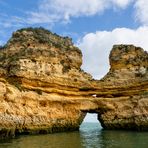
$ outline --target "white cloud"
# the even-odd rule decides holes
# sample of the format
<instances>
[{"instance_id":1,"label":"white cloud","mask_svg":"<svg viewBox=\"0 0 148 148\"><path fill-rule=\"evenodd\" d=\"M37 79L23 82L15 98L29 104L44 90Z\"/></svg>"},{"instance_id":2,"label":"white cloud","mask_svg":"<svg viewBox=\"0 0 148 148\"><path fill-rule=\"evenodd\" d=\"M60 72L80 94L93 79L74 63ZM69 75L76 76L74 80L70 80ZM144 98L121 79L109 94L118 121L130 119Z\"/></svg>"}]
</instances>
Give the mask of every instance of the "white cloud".
<instances>
[{"instance_id":1,"label":"white cloud","mask_svg":"<svg viewBox=\"0 0 148 148\"><path fill-rule=\"evenodd\" d=\"M148 51L148 42L147 38L148 34L148 27L144 26L134 30L126 28L118 28L111 31L98 31L95 33L90 33L86 35L79 41L78 45L82 51L83 55L83 64L82 68L94 76L94 78L100 78L102 77L108 72L109 68L109 61L108 57L111 49L114 44L133 44L141 47Z\"/></svg>"},{"instance_id":2,"label":"white cloud","mask_svg":"<svg viewBox=\"0 0 148 148\"><path fill-rule=\"evenodd\" d=\"M55 23L62 22L66 22L70 21L72 17L89 16L91 16L101 14L106 10L109 9L116 10L116 8L120 10L120 9L124 9L128 7L130 3L131 4L132 4L135 9L135 18L143 24L148 26L148 0L38 0L37 7L34 9L25 10L23 15L26 17L19 18L19 22L18 19L13 19L14 16L8 16L11 18L7 20L7 16L6 19L6 26L8 26L8 27L13 24L12 23L16 25L17 24L29 24L29 25L41 23L41 24L45 24L52 25ZM3 5L7 5L9 4L5 2L0 0L0 1ZM1 21L1 18L5 18L1 16L0 19L0 23L4 21ZM9 21L13 21L10 25ZM125 11L127 10L122 10Z\"/></svg>"},{"instance_id":3,"label":"white cloud","mask_svg":"<svg viewBox=\"0 0 148 148\"><path fill-rule=\"evenodd\" d=\"M118 7L123 8L127 7L133 0L111 0L113 4L114 4Z\"/></svg>"},{"instance_id":4,"label":"white cloud","mask_svg":"<svg viewBox=\"0 0 148 148\"><path fill-rule=\"evenodd\" d=\"M72 17L89 16L90 16L103 13L105 10L109 9L113 9L113 10L117 8L120 9L124 9L128 7L130 3L131 4L132 4L135 9L135 18L141 23L145 25L148 25L148 0L40 0L38 7L36 10L36 11L29 12L28 22L32 24L37 23L49 23L51 24L59 21L68 22Z\"/></svg>"},{"instance_id":5,"label":"white cloud","mask_svg":"<svg viewBox=\"0 0 148 148\"><path fill-rule=\"evenodd\" d=\"M88 16L89 16L101 13L105 10L111 8L117 7L118 8L124 8L128 6L133 0L41 0L38 6L38 11L30 12L28 13L31 15L29 19L29 22L32 23L50 23L58 21L69 21L71 17Z\"/></svg>"},{"instance_id":6,"label":"white cloud","mask_svg":"<svg viewBox=\"0 0 148 148\"><path fill-rule=\"evenodd\" d=\"M148 0L137 0L135 4L136 12L136 18L143 24L148 25Z\"/></svg>"},{"instance_id":7,"label":"white cloud","mask_svg":"<svg viewBox=\"0 0 148 148\"><path fill-rule=\"evenodd\" d=\"M143 24L148 25L148 0L40 0L36 1L38 2L37 6L34 10L30 9L31 10L26 10L25 14L26 16L19 19L22 19L22 24L39 24L37 23L45 24L47 23L51 25L55 23L62 22L68 22L73 17L87 16L91 16L101 14L106 10L109 9L116 10L116 8L120 10L120 9L124 9L128 7L130 3L131 4L132 4L135 9L135 11L136 19L142 23ZM16 22L18 25L18 21L16 21ZM127 10L122 10L125 11ZM9 16L12 17L14 16Z\"/></svg>"}]
</instances>

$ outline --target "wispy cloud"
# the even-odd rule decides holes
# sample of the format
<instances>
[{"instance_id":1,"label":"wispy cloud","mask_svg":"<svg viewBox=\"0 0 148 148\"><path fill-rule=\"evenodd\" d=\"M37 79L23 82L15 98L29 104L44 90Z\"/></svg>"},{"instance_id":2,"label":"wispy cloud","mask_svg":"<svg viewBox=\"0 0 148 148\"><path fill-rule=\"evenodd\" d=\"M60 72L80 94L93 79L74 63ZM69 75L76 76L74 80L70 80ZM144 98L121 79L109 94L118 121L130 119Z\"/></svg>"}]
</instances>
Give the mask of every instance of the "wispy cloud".
<instances>
[{"instance_id":1,"label":"wispy cloud","mask_svg":"<svg viewBox=\"0 0 148 148\"><path fill-rule=\"evenodd\" d=\"M148 25L148 0L137 0L135 4L136 12L136 19L142 23L140 24Z\"/></svg>"},{"instance_id":2,"label":"wispy cloud","mask_svg":"<svg viewBox=\"0 0 148 148\"><path fill-rule=\"evenodd\" d=\"M30 16L29 21L30 19L30 23L43 23L41 22L47 23L51 23L61 21L65 22L69 22L72 17L89 16L95 15L101 13L107 9L112 8L118 8L122 9L127 7L133 0L76 0L72 1L68 0L43 0L39 2L37 11L29 12Z\"/></svg>"},{"instance_id":3,"label":"wispy cloud","mask_svg":"<svg viewBox=\"0 0 148 148\"><path fill-rule=\"evenodd\" d=\"M0 38L1 42L0 40L0 45L4 44L10 37L13 31L17 30L18 29L26 26L27 25L26 20L25 20L22 18L21 17L8 15L9 14L0 13Z\"/></svg>"},{"instance_id":4,"label":"wispy cloud","mask_svg":"<svg viewBox=\"0 0 148 148\"><path fill-rule=\"evenodd\" d=\"M100 15L106 11L108 9L112 9L113 11L117 9L122 10L126 9L130 4L132 4L134 9L135 9L135 17L137 21L141 23L141 25L148 25L148 1L146 0L37 0L36 3L36 7L27 9L21 11L21 7L19 11L18 14L14 13L10 14L11 13L7 14L7 11L3 12L0 9L0 30L8 29L13 31L19 28L28 26L45 25L49 27L47 28L51 28L54 24L62 23L66 23L72 20L72 18L87 17L87 16ZM16 11L17 8L12 8L12 6L10 6L8 2L3 0L0 0L0 4L5 8L9 7L10 11L12 9L12 11Z\"/></svg>"},{"instance_id":5,"label":"wispy cloud","mask_svg":"<svg viewBox=\"0 0 148 148\"><path fill-rule=\"evenodd\" d=\"M74 1L66 0L40 0L38 4L38 9L37 7L36 11L29 11L28 14L28 19L31 24L38 23L51 23L62 22L68 22L74 17L87 16L91 16L99 14L102 14L105 10L110 9L116 10L117 9L123 9L127 8L131 3L135 9L135 17L137 21L144 25L148 25L148 0L72 0Z\"/></svg>"},{"instance_id":6,"label":"wispy cloud","mask_svg":"<svg viewBox=\"0 0 148 148\"><path fill-rule=\"evenodd\" d=\"M10 16L6 14L1 14L0 17L0 26L3 28L20 27L25 23L26 23L26 19L25 21L23 18L16 16Z\"/></svg>"},{"instance_id":7,"label":"wispy cloud","mask_svg":"<svg viewBox=\"0 0 148 148\"><path fill-rule=\"evenodd\" d=\"M3 27L20 27L26 25L44 24L48 24L50 27L56 23L63 23L68 22L74 17L78 18L79 17L84 16L84 17L102 14L105 10L110 9L123 9L127 8L129 4L133 4L133 6L135 10L136 19L142 23L147 25L148 23L148 1L146 0L72 0L74 1L66 0L38 0L37 2L37 6L33 11L31 8L22 12L21 11L22 15L11 15L5 14L5 16L0 14L0 25ZM8 5L9 4L2 0L0 0L0 3L4 3L4 5Z\"/></svg>"}]
</instances>

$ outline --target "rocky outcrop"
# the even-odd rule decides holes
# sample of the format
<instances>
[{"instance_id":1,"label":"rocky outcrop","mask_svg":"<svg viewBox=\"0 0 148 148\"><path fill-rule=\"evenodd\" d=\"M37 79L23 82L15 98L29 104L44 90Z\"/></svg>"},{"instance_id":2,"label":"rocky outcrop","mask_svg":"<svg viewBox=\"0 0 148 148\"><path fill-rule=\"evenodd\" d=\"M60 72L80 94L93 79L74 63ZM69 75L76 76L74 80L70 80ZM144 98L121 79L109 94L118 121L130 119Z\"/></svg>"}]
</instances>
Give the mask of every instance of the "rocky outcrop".
<instances>
[{"instance_id":1,"label":"rocky outcrop","mask_svg":"<svg viewBox=\"0 0 148 148\"><path fill-rule=\"evenodd\" d=\"M139 47L136 47L132 45L115 45L112 50L110 54L110 63L111 67L109 72L102 80L105 86L105 88L110 86L106 92L106 94L110 94L108 99L106 95L104 98L104 108L109 109L107 105L111 107L111 109L107 111L105 110L102 114L102 111L99 115L99 119L101 122L103 127L107 129L120 129L143 130L148 130L148 53Z\"/></svg>"},{"instance_id":2,"label":"rocky outcrop","mask_svg":"<svg viewBox=\"0 0 148 148\"><path fill-rule=\"evenodd\" d=\"M61 37L42 28L29 28L19 30L13 33L12 37L0 51L0 132L1 138L12 137L16 134L21 134L48 133L64 131L77 130L84 118L87 112L98 113L98 118L104 128L109 129L129 129L148 130L148 54L141 48L130 45L115 45L110 54L110 62L111 68L107 75L101 80L95 80L87 73L80 69L82 62L82 52L76 47L75 47L70 39L66 37Z\"/></svg>"}]
</instances>

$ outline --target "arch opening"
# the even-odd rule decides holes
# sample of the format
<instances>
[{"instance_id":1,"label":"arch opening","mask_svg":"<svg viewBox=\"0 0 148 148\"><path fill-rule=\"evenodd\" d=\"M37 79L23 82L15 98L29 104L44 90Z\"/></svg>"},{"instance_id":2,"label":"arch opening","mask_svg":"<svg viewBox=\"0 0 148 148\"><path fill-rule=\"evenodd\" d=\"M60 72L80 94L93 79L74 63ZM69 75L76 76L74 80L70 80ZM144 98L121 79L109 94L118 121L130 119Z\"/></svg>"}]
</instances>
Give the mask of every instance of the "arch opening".
<instances>
[{"instance_id":1,"label":"arch opening","mask_svg":"<svg viewBox=\"0 0 148 148\"><path fill-rule=\"evenodd\" d=\"M80 129L82 129L87 125L91 126L92 125L94 125L95 127L92 126L93 129L94 128L102 129L102 127L99 120L98 119L98 114L96 113L88 112L85 117L83 121L80 126Z\"/></svg>"},{"instance_id":2,"label":"arch opening","mask_svg":"<svg viewBox=\"0 0 148 148\"><path fill-rule=\"evenodd\" d=\"M93 122L98 123L99 121L97 118L98 115L95 113L87 113L83 121L84 122Z\"/></svg>"}]
</instances>

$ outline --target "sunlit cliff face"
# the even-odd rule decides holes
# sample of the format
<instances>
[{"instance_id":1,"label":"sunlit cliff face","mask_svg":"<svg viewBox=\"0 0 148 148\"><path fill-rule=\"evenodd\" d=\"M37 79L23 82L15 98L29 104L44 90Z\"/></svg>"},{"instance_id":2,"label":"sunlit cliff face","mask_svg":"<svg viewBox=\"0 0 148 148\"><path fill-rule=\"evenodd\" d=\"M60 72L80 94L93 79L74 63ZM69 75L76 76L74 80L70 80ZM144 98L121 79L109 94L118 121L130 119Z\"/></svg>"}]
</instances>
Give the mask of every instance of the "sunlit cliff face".
<instances>
[{"instance_id":1,"label":"sunlit cliff face","mask_svg":"<svg viewBox=\"0 0 148 148\"><path fill-rule=\"evenodd\" d=\"M0 55L0 120L0 132L1 138L12 136L19 133L26 133L30 134L43 133L48 133L64 131L77 130L87 113L98 113L98 119L104 128L109 129L121 129L148 130L148 100L148 54L141 48L130 45L115 45L110 54L110 69L106 76L100 80L93 80L90 74L86 73L80 68L82 63L82 53L78 48L74 46L71 40L67 37L61 37L42 28L28 28L16 31L6 45L1 48Z\"/></svg>"}]
</instances>

